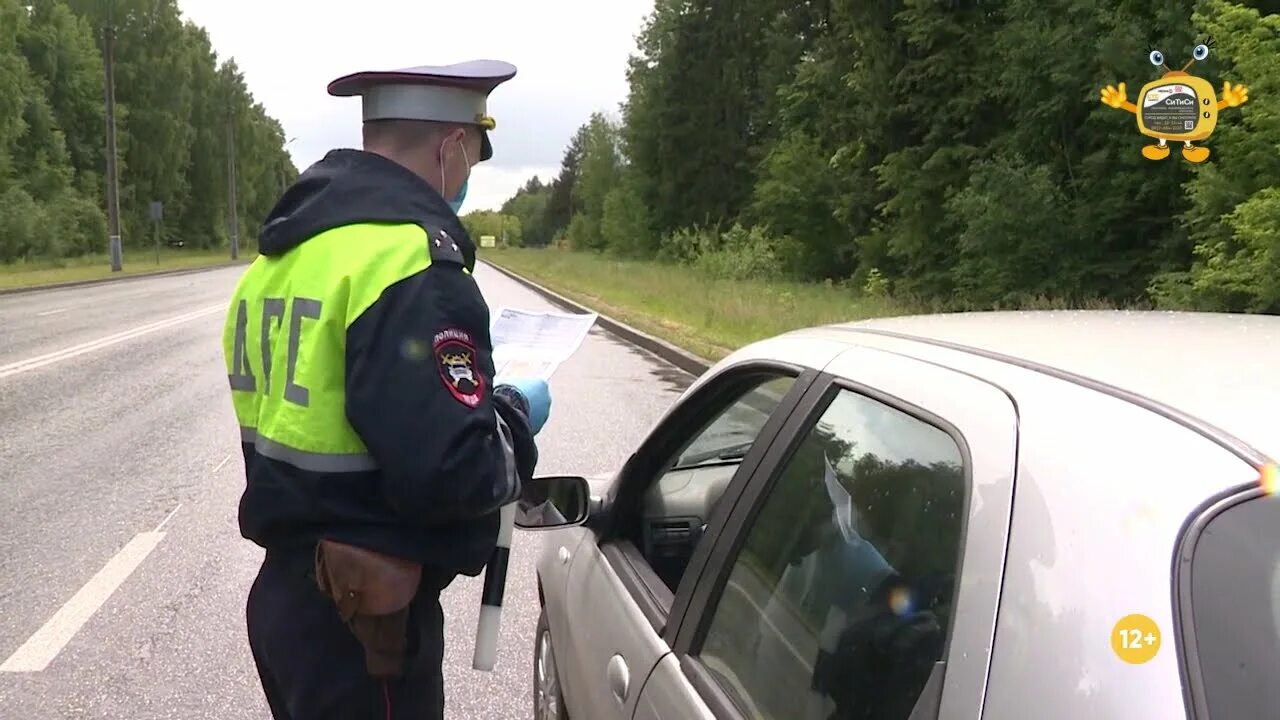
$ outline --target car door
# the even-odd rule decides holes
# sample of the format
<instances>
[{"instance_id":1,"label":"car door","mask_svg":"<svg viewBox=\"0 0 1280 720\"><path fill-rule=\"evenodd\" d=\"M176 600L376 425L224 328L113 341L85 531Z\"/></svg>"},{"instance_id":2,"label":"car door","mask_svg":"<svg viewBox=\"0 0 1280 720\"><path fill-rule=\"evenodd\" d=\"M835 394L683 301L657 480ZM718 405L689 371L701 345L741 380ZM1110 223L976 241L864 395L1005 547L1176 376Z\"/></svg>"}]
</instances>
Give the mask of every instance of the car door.
<instances>
[{"instance_id":1,"label":"car door","mask_svg":"<svg viewBox=\"0 0 1280 720\"><path fill-rule=\"evenodd\" d=\"M834 360L811 387L753 472L700 567L686 606L680 609L672 653L664 657L643 687L634 717L640 720L682 718L822 720L845 718L978 720L981 710L994 632L1010 514L1017 445L1017 410L1003 390L971 376L885 351L855 347Z\"/></svg>"},{"instance_id":2,"label":"car door","mask_svg":"<svg viewBox=\"0 0 1280 720\"><path fill-rule=\"evenodd\" d=\"M562 691L571 716L596 720L632 717L637 693L652 669L671 650L666 618L682 582L684 569L706 539L705 529L721 507L736 496L763 450L816 376L816 371L781 363L748 361L724 369L688 394L656 427L620 472L606 512L607 524L576 548L565 586L565 630L555 635L555 654Z\"/></svg>"}]
</instances>

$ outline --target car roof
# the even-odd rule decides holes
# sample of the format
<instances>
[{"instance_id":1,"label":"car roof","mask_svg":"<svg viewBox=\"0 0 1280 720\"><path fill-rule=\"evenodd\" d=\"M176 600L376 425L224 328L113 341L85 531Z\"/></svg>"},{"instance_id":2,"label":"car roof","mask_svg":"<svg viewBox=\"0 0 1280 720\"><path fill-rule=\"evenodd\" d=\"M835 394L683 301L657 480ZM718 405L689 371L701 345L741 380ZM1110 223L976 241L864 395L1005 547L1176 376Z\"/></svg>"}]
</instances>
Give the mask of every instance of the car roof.
<instances>
[{"instance_id":1,"label":"car roof","mask_svg":"<svg viewBox=\"0 0 1280 720\"><path fill-rule=\"evenodd\" d=\"M1060 371L1109 385L1169 407L1216 427L1273 459L1280 456L1280 316L1189 312L1079 310L1075 311L998 311L889 317L811 328L804 334L852 343L854 332L886 333L907 339L945 345L1016 364Z\"/></svg>"}]
</instances>

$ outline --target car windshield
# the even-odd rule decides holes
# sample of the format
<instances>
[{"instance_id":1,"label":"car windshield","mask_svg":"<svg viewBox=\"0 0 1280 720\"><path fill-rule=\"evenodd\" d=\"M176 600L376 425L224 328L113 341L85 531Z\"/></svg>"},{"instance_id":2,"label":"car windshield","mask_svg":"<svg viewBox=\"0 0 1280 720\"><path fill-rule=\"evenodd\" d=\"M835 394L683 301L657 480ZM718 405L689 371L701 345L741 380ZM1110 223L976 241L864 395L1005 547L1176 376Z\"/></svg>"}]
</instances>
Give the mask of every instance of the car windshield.
<instances>
[{"instance_id":1,"label":"car windshield","mask_svg":"<svg viewBox=\"0 0 1280 720\"><path fill-rule=\"evenodd\" d=\"M777 407L793 382L791 377L755 378L755 384L705 426L688 443L676 459L670 463L668 471L682 470L702 465L739 462L745 457L762 430L765 423Z\"/></svg>"},{"instance_id":2,"label":"car windshield","mask_svg":"<svg viewBox=\"0 0 1280 720\"><path fill-rule=\"evenodd\" d=\"M687 451L679 460L673 469L684 469L712 462L735 461L743 459L753 443L752 439L735 443L731 441L726 445L693 451Z\"/></svg>"},{"instance_id":3,"label":"car windshield","mask_svg":"<svg viewBox=\"0 0 1280 720\"><path fill-rule=\"evenodd\" d=\"M1280 685L1271 678L1280 664L1280 496L1270 495L1232 506L1213 519L1204 529L1197 542L1192 560L1190 618L1194 628L1196 653L1204 683L1204 699L1213 720L1240 720L1273 717L1280 704Z\"/></svg>"}]
</instances>

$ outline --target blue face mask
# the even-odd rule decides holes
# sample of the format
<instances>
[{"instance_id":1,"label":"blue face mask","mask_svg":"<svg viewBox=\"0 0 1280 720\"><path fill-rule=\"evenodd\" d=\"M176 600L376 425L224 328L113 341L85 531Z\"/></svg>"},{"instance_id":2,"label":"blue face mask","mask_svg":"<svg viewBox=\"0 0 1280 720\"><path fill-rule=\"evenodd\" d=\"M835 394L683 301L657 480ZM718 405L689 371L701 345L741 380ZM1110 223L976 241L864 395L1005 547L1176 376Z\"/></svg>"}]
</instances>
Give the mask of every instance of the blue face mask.
<instances>
[{"instance_id":1,"label":"blue face mask","mask_svg":"<svg viewBox=\"0 0 1280 720\"><path fill-rule=\"evenodd\" d=\"M459 146L462 152L463 160L467 167L467 176L454 199L447 201L454 213L458 214L466 197L469 181L470 171L471 167L467 156L465 144L459 141ZM443 146L440 154L441 166L441 182L443 187L445 180L444 159Z\"/></svg>"},{"instance_id":2,"label":"blue face mask","mask_svg":"<svg viewBox=\"0 0 1280 720\"><path fill-rule=\"evenodd\" d=\"M457 196L452 200L448 202L455 215L459 213L467 194L469 180L469 176L464 182Z\"/></svg>"}]
</instances>

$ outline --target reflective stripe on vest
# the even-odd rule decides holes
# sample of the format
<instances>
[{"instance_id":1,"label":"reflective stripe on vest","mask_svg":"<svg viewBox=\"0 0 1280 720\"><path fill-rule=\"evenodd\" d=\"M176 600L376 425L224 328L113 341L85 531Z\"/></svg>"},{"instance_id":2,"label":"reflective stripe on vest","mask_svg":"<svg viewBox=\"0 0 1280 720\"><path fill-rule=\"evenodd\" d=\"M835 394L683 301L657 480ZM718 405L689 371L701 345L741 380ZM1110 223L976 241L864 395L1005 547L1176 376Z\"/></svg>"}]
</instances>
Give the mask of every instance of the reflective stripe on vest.
<instances>
[{"instance_id":1,"label":"reflective stripe on vest","mask_svg":"<svg viewBox=\"0 0 1280 720\"><path fill-rule=\"evenodd\" d=\"M345 363L347 328L378 300L386 288L426 269L431 263L425 230L416 224L353 224L323 232L279 257L259 256L244 273L233 294L223 331L223 348L234 408L245 442L252 442L259 453L309 472L350 472L376 469L376 464L345 416ZM402 353L419 353L428 362L430 338L402 338Z\"/></svg>"}]
</instances>

